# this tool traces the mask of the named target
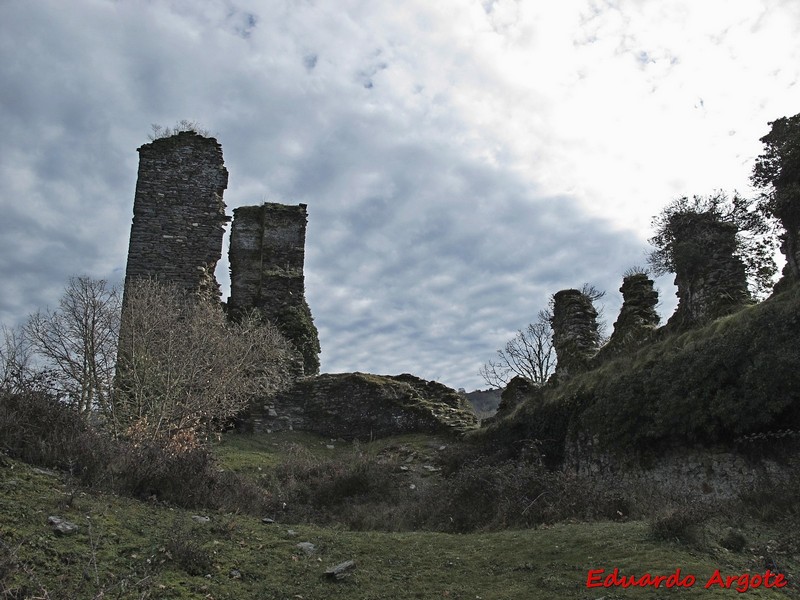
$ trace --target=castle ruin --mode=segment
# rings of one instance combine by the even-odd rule
[[[655,308],[658,303],[658,293],[654,288],[654,281],[644,273],[633,273],[624,277],[622,285],[619,289],[623,296],[623,304],[614,326],[613,332],[608,342],[600,351],[598,358],[603,359],[634,348],[647,341],[659,325],[660,317]]]
[[[221,290],[213,273],[221,256],[224,227],[228,221],[222,196],[228,182],[228,172],[224,165],[221,146],[215,139],[202,136],[190,131],[184,131],[170,137],[158,139],[137,149],[140,156],[126,273],[126,286],[131,279],[152,277],[172,284],[190,292],[204,292],[219,300]]]
[[[229,253],[231,280],[231,294],[228,304],[229,314],[236,318],[244,312],[256,309],[277,326],[302,354],[304,375],[313,375],[319,373],[319,340],[305,296],[304,275],[303,269],[307,213],[305,203],[294,206],[266,202],[260,206],[241,207],[234,210]]]
[[[225,225],[232,219],[226,215],[222,196],[228,182],[228,172],[224,165],[221,146],[216,139],[202,136],[193,131],[182,131],[168,137],[158,139],[139,148],[140,159],[134,206],[125,282],[138,278],[154,278],[191,293],[201,293],[219,301],[221,294],[214,272],[221,255]],[[228,314],[235,319],[256,308],[293,343],[302,357],[303,369],[297,374],[316,374],[319,369],[319,341],[310,310],[305,300],[303,266],[307,216],[306,205],[292,206],[271,203],[260,206],[242,207],[234,210],[230,253],[232,288]]]
[[[568,289],[557,292],[553,297],[553,314],[551,322],[553,333],[553,344],[557,357],[557,364],[555,374],[556,380],[561,380],[583,372],[589,369],[591,360],[598,350],[599,340],[597,313],[589,296],[576,289]]]
[[[720,317],[730,314],[751,300],[748,290],[745,266],[736,254],[737,246],[736,236],[738,231],[735,224],[721,220],[712,212],[684,212],[671,216],[671,226],[675,232],[673,252],[674,257],[675,279],[679,301],[678,307],[666,325],[667,330],[679,330],[705,324]]]

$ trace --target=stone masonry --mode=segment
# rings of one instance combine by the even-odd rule
[[[619,315],[614,325],[614,330],[608,342],[600,351],[601,359],[634,348],[647,341],[659,325],[660,317],[654,308],[658,302],[658,292],[654,290],[654,282],[644,273],[635,273],[624,277],[620,291],[623,296],[623,304]]]
[[[418,432],[463,434],[478,427],[477,417],[466,399],[454,390],[437,382],[423,380],[408,374],[388,376],[359,373],[339,373],[299,379],[293,386],[266,400],[260,405],[253,405],[241,428],[259,432],[268,432],[293,429],[313,432],[334,438],[369,440],[375,438]]]
[[[247,311],[256,309],[277,326],[302,354],[305,375],[313,375],[319,372],[319,348],[318,334],[305,298],[304,275],[304,254],[307,213],[305,203],[294,206],[273,203],[235,208],[230,242],[229,257],[231,273],[231,294],[228,304],[229,314],[234,318]]]
[[[553,344],[557,357],[557,364],[555,378],[559,381],[585,371],[590,367],[590,362],[598,350],[599,341],[597,313],[589,297],[574,288],[557,292],[554,296],[553,315],[551,323],[553,331]]]
[[[703,324],[731,313],[750,301],[744,264],[735,254],[737,229],[734,224],[722,221],[710,213],[681,213],[673,216],[672,226],[676,233],[674,242],[675,282],[679,304],[666,326],[667,330],[683,329]]]
[[[219,300],[220,290],[213,273],[221,254],[224,226],[229,219],[225,214],[225,205],[222,197],[228,181],[228,172],[224,166],[221,145],[213,138],[208,138],[191,131],[184,131],[169,137],[156,140],[139,148],[140,158],[126,273],[126,283],[136,277],[154,277],[191,292],[202,291]]]

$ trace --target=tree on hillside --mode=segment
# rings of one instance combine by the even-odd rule
[[[682,197],[673,201],[652,220],[655,234],[649,241],[654,247],[647,260],[656,277],[667,273],[694,273],[717,249],[720,228],[730,228],[733,233],[731,253],[742,261],[751,292],[755,296],[763,296],[771,291],[773,278],[776,271],[774,256],[776,244],[773,236],[774,224],[756,209],[755,201],[735,194],[731,197],[721,191],[711,196]]]
[[[490,387],[503,388],[515,376],[521,376],[539,385],[544,384],[555,369],[556,358],[552,343],[552,332],[549,313],[541,310],[536,321],[528,325],[525,329],[519,330],[515,336],[507,342],[504,348],[497,351],[498,359],[489,361],[481,367],[478,373]]]
[[[0,329],[0,393],[19,393],[30,389],[36,383],[43,379],[33,366],[33,353],[29,343],[20,329],[10,328],[4,325]]]
[[[120,298],[117,289],[104,281],[83,276],[71,278],[55,310],[38,311],[29,317],[22,330],[32,352],[41,358],[45,368],[50,369],[56,386],[56,392],[64,397],[82,414],[96,409],[106,414],[110,408],[120,313]]]
[[[764,152],[757,157],[751,177],[752,184],[763,192],[759,202],[759,211],[768,219],[777,219],[785,230],[781,236],[782,248],[787,260],[785,274],[794,279],[800,278],[800,113],[791,117],[783,117],[772,122],[770,132],[760,140],[764,145]]]
[[[259,319],[257,315],[246,316],[237,323],[229,322],[219,304],[209,299],[188,294],[172,286],[150,280],[134,280],[126,286],[124,316],[120,338],[116,391],[114,399],[113,426],[118,434],[140,439],[180,441],[191,447],[241,412],[252,399],[270,394],[290,380],[296,357],[294,347],[272,325]]]

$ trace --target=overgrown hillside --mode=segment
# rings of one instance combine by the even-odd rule
[[[181,509],[153,499],[141,501],[78,487],[67,472],[42,470],[5,457],[0,468],[0,598],[117,599],[313,599],[344,598],[375,599],[450,598],[454,599],[653,598],[654,589],[586,588],[588,572],[597,569],[632,574],[670,575],[678,569],[697,578],[695,585],[680,592],[682,597],[731,598],[734,590],[702,587],[718,568],[726,575],[765,572],[765,556],[781,570],[794,566],[770,539],[770,531],[739,524],[739,543],[720,524],[695,529],[696,537],[678,542],[673,536],[692,527],[666,529],[672,541],[660,541],[658,530],[644,522],[562,523],[534,529],[458,535],[430,532],[381,533],[348,531],[342,527],[292,523],[280,512],[272,523],[260,517],[219,511]],[[255,478],[295,461],[299,451],[310,459],[331,460],[352,453],[353,447],[309,435],[231,437],[222,447],[223,464]],[[405,446],[411,452],[429,452],[441,440],[421,436],[361,449],[373,455]],[[766,590],[762,587],[748,592],[748,598],[794,598],[792,588]],[[76,532],[59,536],[47,522],[54,515],[78,526]],[[339,581],[325,575],[326,570],[351,559],[356,567]],[[407,463],[414,468],[426,464],[423,459]]]
[[[509,448],[521,440],[538,440],[552,465],[562,461],[565,442],[580,433],[598,437],[602,447],[609,452],[656,452],[670,446],[693,444],[753,448],[756,441],[796,442],[800,429],[800,366],[800,286],[794,286],[788,291],[705,326],[651,343],[637,351],[609,361],[556,387],[541,388],[512,413],[475,435]]]

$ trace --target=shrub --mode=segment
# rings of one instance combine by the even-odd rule
[[[217,431],[243,410],[252,398],[270,394],[289,381],[294,349],[275,327],[250,314],[237,323],[230,323],[218,303],[207,298],[193,296],[172,286],[152,280],[138,280],[127,283],[118,357],[117,384],[114,400],[114,429],[117,434],[141,442],[165,438],[188,448],[203,441],[209,433]]]
[[[721,546],[733,552],[740,552],[747,546],[747,538],[742,533],[731,528],[730,527],[720,541]]]
[[[202,576],[208,574],[213,566],[210,552],[204,549],[198,541],[193,538],[191,529],[185,521],[176,520],[164,543],[165,553],[184,571],[191,576]]]
[[[372,520],[366,517],[370,506],[391,504],[397,500],[399,484],[391,475],[392,467],[356,450],[346,459],[324,459],[315,457],[303,447],[295,445],[291,448],[289,458],[270,473],[262,478],[261,483],[271,499],[272,513],[282,513],[282,519],[289,521],[313,521],[328,522],[339,521],[352,527],[362,528],[365,522]]]
[[[657,540],[678,542],[685,545],[696,546],[701,544],[704,540],[703,526],[710,516],[708,507],[697,504],[687,503],[679,505],[668,507],[652,518],[649,523],[651,535]]]
[[[167,441],[161,440],[139,443],[114,439],[106,432],[93,428],[71,407],[44,393],[30,392],[17,394],[0,393],[0,450],[15,458],[37,465],[69,471],[77,483],[137,497],[155,498],[178,506],[238,510],[260,514],[267,505],[267,494],[255,484],[234,473],[220,472],[208,447],[194,447],[188,450],[178,450]]]

